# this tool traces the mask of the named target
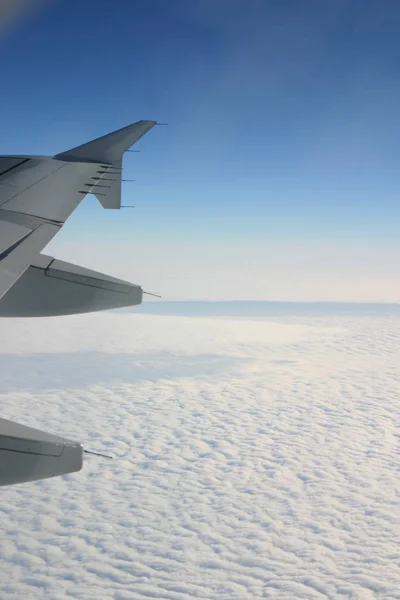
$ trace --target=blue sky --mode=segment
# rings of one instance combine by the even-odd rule
[[[111,272],[161,292],[165,298],[398,301],[398,222],[400,119],[399,41],[400,9],[397,3],[362,0],[311,1],[221,0],[162,1],[53,0],[26,17],[0,38],[2,57],[2,108],[0,119],[2,153],[56,153],[144,117],[169,122],[169,127],[153,129],[138,145],[141,153],[128,155],[125,161],[126,176],[137,181],[124,187],[124,202],[136,204],[136,211],[103,212],[92,197],[85,201],[50,248],[57,256]]]

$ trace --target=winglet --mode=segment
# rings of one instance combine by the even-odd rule
[[[121,160],[123,153],[134,144],[156,124],[156,121],[142,120],[77,147],[61,153],[54,156],[55,159],[67,161],[95,162],[111,164],[118,164]]]

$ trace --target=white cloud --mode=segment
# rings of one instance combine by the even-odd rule
[[[395,381],[396,317],[297,317],[263,320],[164,317],[138,314],[104,314],[48,320],[3,320],[0,369],[3,384],[1,402],[3,416],[87,442],[89,449],[113,453],[117,460],[87,459],[82,472],[67,477],[2,489],[0,512],[0,598],[157,598],[182,600],[192,598],[351,598],[359,600],[399,598],[400,580],[398,571],[399,519],[396,422],[400,419]]]

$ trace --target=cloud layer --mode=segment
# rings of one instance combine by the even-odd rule
[[[399,422],[395,356],[398,317],[315,316],[262,319],[205,318],[126,314],[99,315],[43,320],[3,320],[0,367],[2,386],[2,416],[84,441],[89,449],[114,454],[114,462],[90,456],[80,474],[2,489],[0,508],[0,598],[161,598],[169,600],[271,598],[348,598],[363,600],[400,598],[399,554],[398,443],[395,424]]]

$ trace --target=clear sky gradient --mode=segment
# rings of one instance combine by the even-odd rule
[[[137,145],[141,153],[126,155],[126,176],[137,180],[124,186],[124,202],[135,204],[137,209],[115,212],[105,211],[89,196],[47,250],[56,256],[126,278],[170,299],[208,299],[400,301],[399,264],[400,108],[400,6],[397,2],[361,0],[251,0],[116,0],[52,0],[18,22],[0,38],[2,69],[1,153],[54,154],[142,118],[168,122],[170,126],[155,128]]]

